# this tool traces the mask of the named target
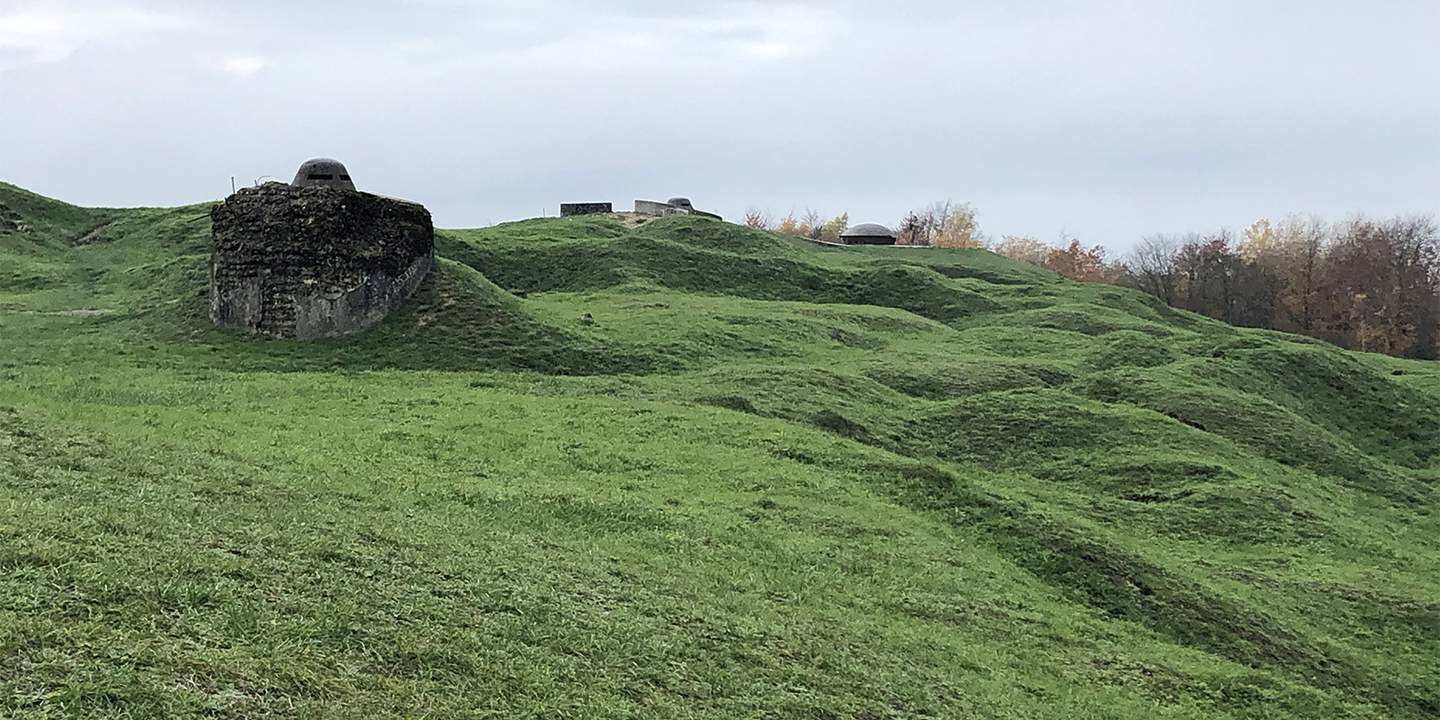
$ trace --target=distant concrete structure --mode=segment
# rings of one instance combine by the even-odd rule
[[[664,217],[674,215],[691,215],[720,220],[724,220],[717,214],[697,210],[689,198],[681,197],[673,197],[664,202],[639,199],[634,201],[634,214],[646,217]],[[592,214],[611,214],[615,212],[612,204],[607,202],[577,202],[560,204],[560,217],[568,217]]]
[[[357,190],[347,170],[343,164],[336,160],[328,158],[315,158],[303,162],[291,184],[294,187],[332,187],[352,191]]]
[[[897,241],[897,234],[883,225],[871,223],[866,223],[848,229],[840,235],[842,243],[849,245],[895,245]]]
[[[611,203],[607,202],[595,202],[591,203],[562,203],[560,207],[560,213],[561,217],[566,217],[595,214],[608,214],[613,212],[613,207]]]
[[[719,220],[723,219],[719,215],[695,209],[690,199],[683,197],[674,197],[664,202],[645,200],[635,200],[634,212],[638,214],[659,217],[681,214],[686,215],[692,215]]]
[[[0,233],[7,233],[19,231],[22,226],[20,214],[0,202]]]
[[[637,214],[661,217],[680,213],[678,209],[665,202],[642,200],[637,199],[634,204],[634,212]]]
[[[430,213],[419,204],[357,191],[338,161],[305,162],[294,184],[270,183],[238,191],[212,210],[212,252],[210,260],[210,318],[216,325],[265,335],[306,340],[355,334],[381,321],[411,296],[433,268],[433,226]]]

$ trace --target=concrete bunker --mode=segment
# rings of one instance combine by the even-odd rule
[[[635,200],[634,209],[635,214],[659,217],[679,214],[700,216],[718,220],[723,219],[718,214],[710,213],[696,209],[690,199],[685,197],[673,197],[664,202],[645,200]]]
[[[613,207],[611,203],[607,202],[585,202],[581,203],[562,203],[560,207],[560,213],[561,217],[567,217],[596,214],[609,214],[613,212]]]
[[[212,210],[212,251],[210,261],[210,319],[217,325],[269,336],[308,339],[356,334],[381,321],[412,295],[433,268],[433,224],[429,212],[420,204],[357,191],[342,163],[321,158],[303,163],[292,184],[270,183],[238,191]]]
[[[848,229],[840,236],[841,242],[848,245],[895,245],[897,241],[897,234],[885,226],[873,223],[865,223]]]

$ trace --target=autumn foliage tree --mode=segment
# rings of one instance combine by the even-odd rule
[[[1060,247],[1051,248],[1046,256],[1044,266],[1060,275],[1075,280],[1090,282],[1109,282],[1112,277],[1112,271],[1106,260],[1106,250],[1101,246],[1097,245],[1086,248],[1078,239],[1065,237],[1066,243]]]
[[[782,234],[830,242],[839,242],[842,234],[849,228],[849,214],[843,212],[827,220],[817,211],[808,209],[802,214],[798,216],[792,211],[778,221],[774,221],[768,213],[752,209],[746,213],[744,223],[747,227],[769,230]]]
[[[980,229],[976,210],[971,204],[943,201],[908,213],[900,224],[898,245],[931,246],[943,248],[976,248],[985,246],[986,240]]]
[[[1043,267],[1071,279],[1089,282],[1112,282],[1120,272],[1116,266],[1107,260],[1107,251],[1100,245],[1086,247],[1078,239],[1062,234],[1060,245],[1050,245],[1030,236],[1006,236],[988,247],[992,252]]]
[[[1331,312],[1324,333],[1331,339],[1356,349],[1411,357],[1436,358],[1437,300],[1440,296],[1440,234],[1434,220],[1425,216],[1375,221],[1359,218],[1343,226],[1328,251],[1324,278],[1338,307]]]
[[[781,234],[799,237],[810,237],[812,226],[808,223],[804,217],[798,218],[792,212],[783,217],[774,228],[775,231]]]
[[[1054,247],[1031,236],[1006,235],[990,247],[991,251],[1006,257],[1040,266],[1045,266]]]
[[[925,224],[917,213],[912,212],[907,214],[900,224],[897,234],[897,245],[904,246],[925,246],[929,244],[929,238],[925,228]]]
[[[849,227],[849,217],[848,213],[842,213],[833,218],[822,226],[820,230],[820,239],[827,242],[840,242],[842,236]]]

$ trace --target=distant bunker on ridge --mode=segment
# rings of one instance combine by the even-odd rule
[[[606,202],[587,202],[583,203],[562,203],[560,207],[560,213],[561,217],[567,217],[597,214],[609,214],[613,212],[613,207],[612,203]]]
[[[690,199],[683,197],[675,197],[663,202],[644,200],[636,200],[634,204],[634,213],[642,215],[659,216],[680,215],[692,215],[714,219],[721,220],[721,216],[696,209]]]
[[[216,325],[262,335],[306,340],[352,335],[381,321],[410,297],[433,268],[434,229],[429,211],[417,203],[356,191],[348,172],[337,160],[317,159],[303,163],[292,184],[268,183],[236,192],[212,210],[213,241],[209,275],[210,318]]]
[[[633,214],[649,217],[663,217],[673,215],[691,215],[720,220],[724,220],[720,215],[697,210],[689,198],[675,197],[664,202],[645,200],[635,200]],[[594,214],[614,214],[612,202],[573,202],[560,204],[560,217],[569,217]]]
[[[897,234],[885,226],[873,223],[865,223],[848,229],[840,236],[841,242],[848,245],[895,245],[897,241]]]

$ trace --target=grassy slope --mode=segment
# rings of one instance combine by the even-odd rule
[[[0,235],[0,711],[6,717],[569,717],[1430,717],[1440,712],[1440,526],[1433,514],[1440,459],[1440,373],[1433,366],[1343,352],[1299,337],[1231,329],[1115,288],[1077,285],[987,253],[823,248],[703,220],[672,217],[631,231],[602,218],[537,221],[443,235],[441,269],[404,310],[364,337],[311,344],[254,340],[211,329],[202,314],[208,207],[101,211],[72,208],[0,184],[0,202],[31,229]]]

